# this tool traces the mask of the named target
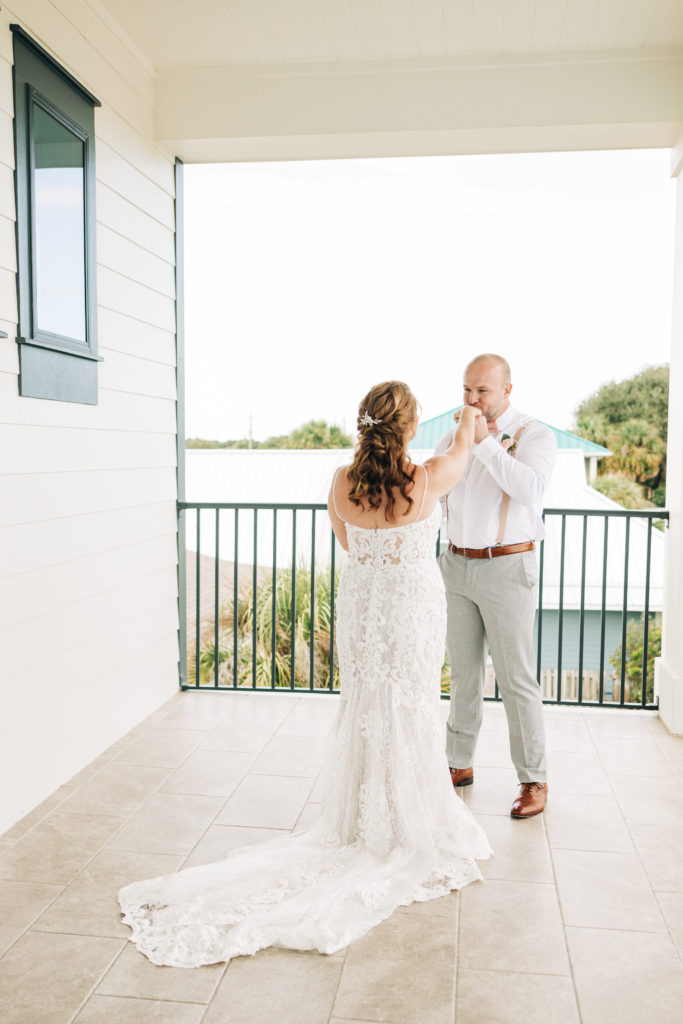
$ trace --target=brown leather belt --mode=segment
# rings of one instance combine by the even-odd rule
[[[449,541],[448,546],[448,550],[453,553],[467,558],[482,559],[488,559],[510,554],[523,552],[535,549],[535,543],[530,541],[507,545],[494,546],[478,549],[463,548],[455,546]]]

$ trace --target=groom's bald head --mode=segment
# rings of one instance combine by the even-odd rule
[[[474,357],[467,366],[465,372],[465,377],[471,369],[476,371],[490,369],[494,372],[497,368],[501,372],[504,384],[511,383],[511,372],[509,364],[505,358],[495,353],[483,353]]]

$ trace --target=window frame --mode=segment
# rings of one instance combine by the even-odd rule
[[[14,115],[15,156],[18,327],[17,337],[20,359],[19,392],[22,396],[94,405],[98,400],[98,363],[102,361],[98,353],[97,332],[95,178],[95,150],[94,107],[102,104],[17,25],[10,25],[14,35]],[[36,227],[35,194],[35,143],[33,125],[35,104],[54,118],[83,143],[83,197],[85,341],[39,329],[37,322]]]

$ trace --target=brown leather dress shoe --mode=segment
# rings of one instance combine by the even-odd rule
[[[548,791],[548,783],[536,782],[520,783],[521,790],[520,794],[514,802],[511,809],[511,817],[520,819],[530,817],[542,812],[545,808]]]
[[[450,767],[450,772],[453,786],[457,788],[468,786],[473,784],[473,767],[458,769]]]

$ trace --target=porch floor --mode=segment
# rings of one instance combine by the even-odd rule
[[[476,761],[475,785],[462,794],[489,835],[496,856],[482,865],[485,879],[443,899],[402,909],[362,939],[335,956],[269,950],[225,964],[190,970],[153,967],[128,941],[114,894],[126,882],[217,859],[229,848],[261,840],[306,823],[316,814],[321,794],[317,779],[338,698],[287,694],[180,693],[0,838],[0,1019],[6,1024],[293,1024],[578,1024],[681,1023],[683,1002],[683,738],[671,738],[655,714],[546,707],[550,760],[550,797],[544,816],[517,822],[508,817],[517,782],[509,760],[504,709],[488,703]]]

